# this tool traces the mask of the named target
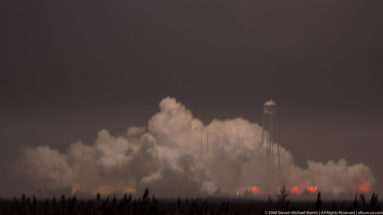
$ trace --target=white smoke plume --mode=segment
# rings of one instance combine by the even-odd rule
[[[81,142],[72,143],[64,153],[45,145],[25,149],[21,159],[23,164],[20,168],[33,183],[34,187],[41,190],[57,190],[68,189],[93,194],[97,193],[106,194],[113,192],[128,193],[141,192],[146,186],[157,196],[193,196],[216,195],[233,195],[238,192],[242,192],[253,186],[258,186],[261,191],[265,184],[266,152],[265,148],[261,143],[262,127],[257,124],[241,118],[226,120],[214,120],[206,126],[198,119],[193,117],[192,112],[173,98],[167,97],[160,102],[160,111],[153,116],[146,127],[129,127],[125,136],[114,137],[105,129],[100,131],[94,144],[89,145]],[[309,161],[307,169],[296,166],[291,153],[280,145],[283,184],[294,192],[299,193],[311,186],[316,186],[319,191],[336,195],[351,192],[366,192],[374,186],[375,180],[369,168],[363,164],[349,165],[342,159],[337,162],[331,161],[325,163]],[[240,147],[236,138],[238,128],[240,128]],[[201,133],[203,144],[201,153]],[[282,182],[274,182],[276,187]]]

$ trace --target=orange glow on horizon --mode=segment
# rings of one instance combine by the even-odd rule
[[[112,193],[113,192],[113,188],[111,186],[107,185],[100,185],[93,193],[97,194],[98,193],[102,195],[108,195]]]
[[[136,189],[133,187],[125,187],[127,188],[123,189],[123,192],[126,193],[136,193]]]
[[[296,194],[300,194],[301,192],[301,191],[298,186],[293,186],[290,190],[291,193]]]
[[[309,186],[308,188],[307,186],[307,191],[311,193],[316,193],[317,191],[317,186]]]
[[[260,193],[260,189],[256,186],[251,186],[253,187],[249,187],[249,189],[253,195],[259,194]]]
[[[74,194],[78,192],[80,188],[79,185],[76,184],[72,186],[72,194]]]
[[[366,193],[370,192],[370,187],[369,183],[363,183],[359,185],[359,191],[362,193]]]

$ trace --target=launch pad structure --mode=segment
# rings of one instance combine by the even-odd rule
[[[266,148],[266,158],[265,187],[265,191],[271,193],[275,191],[274,186],[281,183],[281,172],[280,155],[280,151],[278,141],[278,135],[277,112],[277,107],[276,102],[271,99],[264,103],[263,114],[263,124],[262,137],[261,141],[262,146]]]

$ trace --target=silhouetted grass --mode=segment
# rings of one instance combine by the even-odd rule
[[[93,199],[78,199],[75,197],[68,197],[62,196],[61,198],[43,199],[38,200],[34,196],[30,197],[23,195],[19,198],[9,199],[0,199],[0,214],[19,215],[38,215],[42,214],[47,215],[94,215],[147,214],[168,214],[172,215],[197,214],[266,214],[263,212],[272,210],[287,211],[304,211],[308,210],[313,211],[325,210],[334,211],[361,211],[379,211],[383,210],[383,204],[379,202],[377,194],[372,194],[370,201],[366,200],[365,196],[361,195],[352,201],[322,201],[319,192],[316,200],[308,201],[288,201],[286,192],[281,192],[281,196],[275,200],[270,199],[266,200],[245,199],[211,198],[195,198],[191,199],[185,198],[163,199],[158,199],[154,196],[150,196],[149,190],[145,190],[143,197],[134,199],[132,196],[125,195],[121,198],[111,197],[102,198],[99,194]]]

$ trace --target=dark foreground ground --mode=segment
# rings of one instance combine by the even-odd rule
[[[15,214],[20,215],[41,215],[64,215],[68,214],[73,215],[88,215],[150,214],[218,214],[281,214],[282,211],[290,212],[290,214],[300,214],[294,211],[306,212],[305,214],[311,214],[307,211],[331,215],[325,211],[337,211],[333,215],[342,215],[340,212],[351,211],[361,215],[360,211],[379,211],[375,214],[383,214],[383,203],[377,200],[377,196],[370,199],[361,195],[353,201],[323,201],[319,199],[312,201],[292,200],[277,198],[273,200],[238,199],[220,198],[185,199],[181,198],[171,199],[157,199],[144,194],[141,198],[134,199],[130,196],[125,196],[121,198],[109,197],[101,198],[98,196],[93,199],[78,199],[74,197],[67,198],[63,196],[57,199],[37,199],[33,197],[22,196],[21,198],[7,199],[0,199],[0,214],[9,215]]]

